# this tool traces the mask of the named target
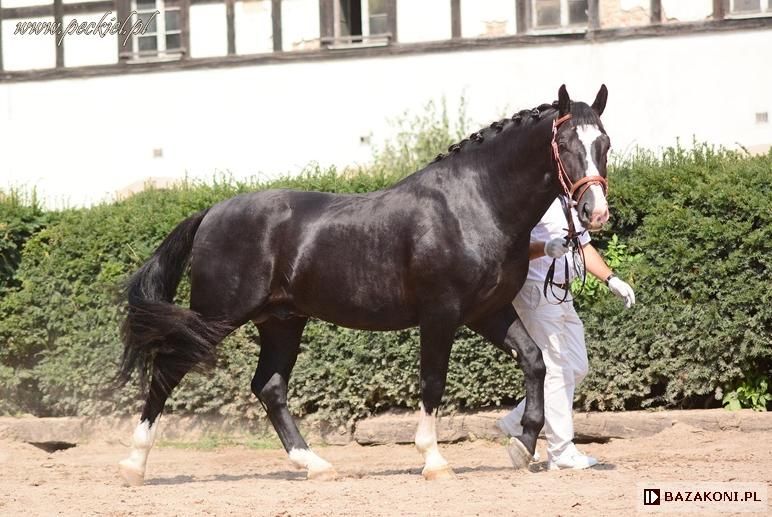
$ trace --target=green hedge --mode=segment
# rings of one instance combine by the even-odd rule
[[[579,394],[585,407],[603,409],[659,405],[718,404],[711,396],[718,390],[731,389],[745,379],[772,376],[772,290],[768,289],[772,272],[772,153],[752,158],[699,145],[689,151],[680,148],[668,149],[660,159],[645,152],[615,168],[612,182],[611,208],[614,220],[609,232],[615,232],[637,257],[626,265],[625,275],[635,284],[638,304],[633,311],[620,311],[610,296],[599,296],[579,304],[587,331],[592,373]]]
[[[595,240],[635,288],[639,304],[627,311],[597,283],[579,297],[578,306],[586,325],[591,372],[577,395],[585,408],[614,409],[665,406],[681,407],[709,402],[716,388],[730,389],[749,376],[769,376],[772,363],[772,292],[769,288],[772,228],[772,156],[748,157],[700,146],[691,151],[673,148],[660,157],[643,153],[615,166],[610,174],[613,224]],[[319,170],[266,185],[222,180],[208,185],[186,184],[169,190],[150,190],[122,202],[57,212],[45,228],[26,232],[21,262],[6,282],[9,287],[0,300],[0,412],[30,412],[41,415],[94,414],[137,411],[140,406],[135,385],[117,391],[112,384],[121,347],[118,336],[120,309],[115,303],[119,281],[146,259],[175,224],[194,211],[241,192],[278,186],[338,192],[365,192],[384,187],[401,175],[384,167],[392,157],[387,156],[369,171],[343,174]],[[296,414],[314,414],[342,421],[393,407],[416,407],[418,402],[417,332],[368,333],[342,329],[323,322],[311,322],[304,336],[303,348],[291,382],[291,405]],[[261,413],[248,388],[260,349],[254,328],[244,327],[222,345],[218,368],[209,376],[189,375],[166,406],[172,412],[209,412],[234,415]],[[522,376],[511,360],[464,328],[459,330],[453,352],[445,403],[454,408],[474,408],[511,403],[522,394]],[[409,160],[427,159],[428,151],[408,156]],[[185,303],[188,285],[181,285],[180,302]]]
[[[25,242],[34,234],[45,226],[49,219],[49,214],[44,211],[38,202],[34,192],[30,195],[15,190],[5,193],[0,189],[0,295],[11,287],[18,287],[15,277],[15,272],[21,260],[21,252]]]

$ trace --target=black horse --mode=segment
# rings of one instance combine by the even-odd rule
[[[599,118],[606,104],[607,90],[602,86],[592,106],[571,100],[563,85],[557,101],[497,122],[449,148],[449,153],[389,188],[363,195],[275,190],[240,195],[195,214],[178,225],[143,266],[128,281],[128,307],[123,329],[123,379],[137,369],[141,376],[152,372],[146,403],[134,434],[131,455],[120,463],[120,471],[129,484],[141,484],[158,417],[170,393],[190,369],[213,361],[215,346],[233,330],[252,320],[260,334],[260,355],[251,388],[264,407],[292,462],[307,470],[309,479],[335,476],[332,466],[309,449],[287,408],[287,386],[299,349],[302,333],[310,316],[350,328],[383,331],[420,326],[420,381],[422,408],[415,443],[426,459],[423,474],[428,480],[454,475],[437,448],[434,417],[444,391],[451,347],[457,328],[464,324],[516,358],[524,371],[527,403],[522,422],[524,433],[514,441],[524,467],[534,452],[537,436],[543,425],[543,385],[545,368],[540,351],[523,327],[511,303],[525,280],[529,257],[529,233],[565,184],[604,183],[609,142]],[[592,186],[574,193],[580,219],[585,226],[596,230],[608,217],[604,190]],[[191,281],[190,310],[173,304],[173,297],[189,258]]]

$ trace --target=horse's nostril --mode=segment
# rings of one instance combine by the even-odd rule
[[[582,207],[582,214],[585,218],[589,220],[590,218],[590,213],[588,209],[586,202]]]

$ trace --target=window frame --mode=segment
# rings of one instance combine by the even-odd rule
[[[129,0],[129,12],[131,16],[131,27],[138,21],[140,15],[158,13],[154,18],[156,25],[154,34],[156,43],[156,50],[140,50],[139,42],[142,37],[148,37],[147,34],[140,35],[136,34],[131,34],[131,54],[128,58],[128,62],[165,61],[181,59],[187,53],[183,32],[184,6],[177,2],[167,2],[163,0],[153,0],[155,5],[153,10],[138,7],[139,0]],[[177,29],[167,30],[166,16],[167,12],[176,12],[178,19]],[[167,48],[167,39],[168,35],[179,35],[179,47],[171,49]]]
[[[725,9],[724,17],[731,19],[738,19],[751,18],[764,17],[772,15],[772,0],[759,0],[760,8],[759,12],[750,12],[744,11],[734,12],[734,8],[735,0],[725,0],[724,10]]]
[[[370,0],[348,0],[359,2],[361,21],[361,34],[347,35],[342,34],[340,0],[320,0],[320,44],[322,48],[333,50],[356,48],[387,46],[396,41],[396,0],[384,0],[385,12],[375,16],[385,16],[387,32],[379,33],[370,33],[370,20],[372,16],[370,12]]]
[[[528,32],[534,34],[549,34],[572,33],[584,33],[590,30],[590,7],[591,0],[585,0],[587,5],[587,20],[579,23],[569,23],[570,12],[569,5],[569,0],[558,0],[560,12],[560,24],[549,26],[538,26],[537,23],[538,10],[536,6],[536,0],[528,0],[527,5],[527,10]]]

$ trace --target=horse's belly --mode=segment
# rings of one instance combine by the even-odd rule
[[[329,297],[322,296],[310,301],[298,304],[299,309],[306,315],[345,327],[363,330],[375,330],[382,331],[402,329],[418,325],[417,314],[410,306],[383,302],[378,303],[375,299],[369,304],[356,303],[333,296]]]

